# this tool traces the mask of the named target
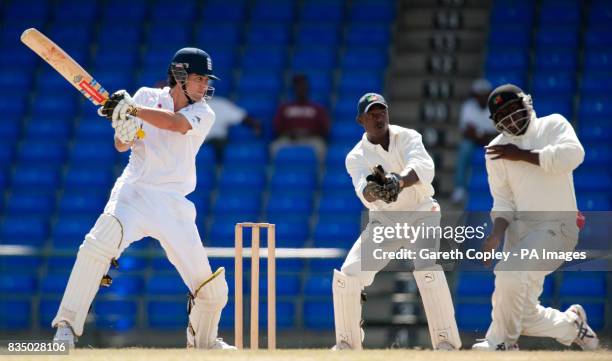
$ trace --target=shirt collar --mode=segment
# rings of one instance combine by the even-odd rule
[[[365,131],[362,136],[362,143],[366,148],[370,149],[374,149],[378,146],[383,147],[378,144],[374,144],[369,141],[367,137],[367,133]],[[390,139],[389,148],[394,142],[394,141],[398,134],[395,130],[391,124],[389,126],[389,135]]]

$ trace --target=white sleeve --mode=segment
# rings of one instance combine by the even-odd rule
[[[363,191],[367,183],[366,178],[372,171],[368,165],[365,161],[364,157],[351,153],[346,156],[345,164],[347,171],[351,177],[354,188],[357,195],[362,202],[366,206],[370,203],[365,199],[363,195]]]
[[[493,206],[491,212],[491,218],[493,221],[497,218],[505,218],[510,224],[513,220],[513,214],[516,208],[511,189],[507,180],[507,174],[505,169],[501,160],[491,160],[490,156],[486,156],[486,168],[488,176],[488,181],[491,194],[493,198]]]
[[[539,159],[540,165],[545,172],[553,174],[568,173],[572,171],[576,168],[583,162],[585,153],[583,148],[571,124],[562,116],[557,114],[551,121],[552,124],[547,125],[547,130],[552,134],[545,134],[550,141],[550,144],[541,149],[535,150],[539,155]]]
[[[197,102],[179,110],[178,113],[182,114],[188,121],[192,128],[185,135],[196,135],[204,137],[208,134],[215,120],[215,114],[209,106],[202,102]]]
[[[224,98],[216,97],[211,99],[209,103],[210,106],[214,111],[217,117],[217,121],[222,121],[228,125],[233,125],[241,123],[246,116],[247,116],[247,112],[242,108],[238,106],[230,101]]]
[[[132,97],[132,98],[136,103],[140,105],[144,105],[144,100],[147,96],[147,88],[143,87],[141,87],[136,91]]]
[[[400,147],[399,151],[403,153],[403,157],[406,161],[406,165],[401,174],[403,176],[407,175],[411,169],[415,171],[421,183],[426,184],[431,184],[434,178],[435,172],[435,166],[433,160],[426,150],[422,142],[422,136],[417,132],[413,130],[409,130],[407,133],[403,134],[400,143]]]
[[[469,114],[469,104],[468,102],[464,102],[461,107],[460,111],[459,122],[459,128],[462,132],[466,128],[468,124],[472,122],[472,119],[470,119]]]

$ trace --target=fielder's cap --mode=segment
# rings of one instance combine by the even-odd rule
[[[383,96],[379,94],[375,93],[366,93],[359,99],[358,106],[358,115],[362,115],[368,111],[372,105],[376,104],[380,104],[387,108],[389,108]]]
[[[188,74],[195,73],[201,75],[205,75],[214,80],[219,80],[219,78],[213,74],[212,64],[212,60],[208,53],[198,48],[186,47],[188,48],[183,48],[177,51],[173,57],[171,62],[173,65],[182,64]]]
[[[471,88],[472,92],[476,94],[488,94],[492,89],[491,83],[486,79],[482,78],[473,81]]]
[[[517,101],[521,101],[524,93],[522,89],[512,84],[504,84],[494,89],[489,96],[487,103],[491,116],[497,112],[497,111],[506,106]]]

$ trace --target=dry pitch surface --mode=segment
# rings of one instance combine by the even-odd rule
[[[41,355],[31,356],[1,356],[2,360],[94,360],[98,361],[115,360],[142,361],[172,360],[207,361],[338,361],[370,361],[374,360],[395,361],[495,361],[499,360],[520,361],[571,361],[612,360],[612,352],[605,351],[597,352],[562,351],[540,351],[502,352],[488,353],[468,351],[452,352],[441,352],[410,350],[370,350],[359,352],[332,352],[328,350],[280,350],[272,352],[264,351],[253,352],[249,351],[234,352],[222,351],[201,351],[178,349],[99,349],[95,350],[79,349],[74,351],[68,356],[45,356]]]

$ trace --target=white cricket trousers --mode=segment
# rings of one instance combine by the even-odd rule
[[[561,260],[522,260],[518,257],[512,257],[506,261],[500,261],[495,268],[495,288],[492,298],[492,321],[485,338],[493,344],[504,342],[511,344],[516,343],[520,335],[542,337],[550,337],[565,345],[571,345],[577,335],[577,329],[574,316],[549,307],[545,308],[539,304],[539,298],[543,290],[544,280],[547,275],[553,272],[565,261]],[[578,229],[575,222],[564,221],[527,223],[520,221],[515,221],[508,228],[503,250],[520,253],[520,249],[535,249],[541,254],[543,248],[549,251],[571,251],[575,248],[578,237]]]
[[[132,243],[148,236],[157,239],[164,250],[169,260],[175,267],[192,294],[198,286],[212,275],[210,264],[195,223],[196,211],[193,203],[180,194],[166,192],[136,184],[125,183],[118,181],[115,185],[104,211],[117,217],[123,226],[123,240],[120,246],[118,256]]]
[[[350,250],[341,268],[342,272],[347,275],[360,278],[362,287],[366,287],[372,284],[376,274],[386,266],[390,260],[379,260],[373,261],[371,254],[364,255],[368,258],[367,264],[363,264],[364,249],[369,250],[380,248],[387,252],[397,251],[402,248],[409,249],[426,248],[437,251],[439,247],[439,238],[431,239],[417,239],[413,244],[405,239],[385,239],[380,245],[365,245],[361,242],[374,242],[370,237],[364,237],[363,234],[373,234],[371,229],[366,229],[356,241]],[[367,227],[371,228],[376,226],[393,227],[397,224],[408,224],[412,227],[438,227],[441,219],[440,208],[436,200],[430,199],[422,203],[413,211],[377,211],[369,213],[370,219]],[[424,260],[418,258],[413,261],[416,270],[435,265],[435,260]]]

